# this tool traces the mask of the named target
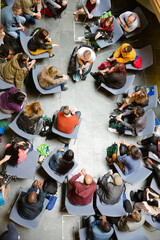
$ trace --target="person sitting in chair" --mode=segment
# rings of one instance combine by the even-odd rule
[[[115,61],[125,63],[123,64],[128,64],[133,63],[134,59],[135,61],[136,56],[136,52],[132,46],[130,44],[126,43],[122,44],[113,54],[113,58],[112,55],[108,60],[111,62]]]
[[[109,222],[107,221],[106,216],[103,215],[98,217],[96,216],[90,216],[90,217],[86,219],[87,231],[87,240],[93,240],[91,239],[98,240],[109,240],[113,234],[114,231]]]
[[[75,125],[76,127],[79,123],[79,119],[81,115],[81,112],[79,111],[75,111],[75,109],[71,109],[69,106],[65,106],[60,109],[60,110],[57,114],[57,124],[56,128],[61,132],[65,133],[70,134],[74,131]]]
[[[20,1],[22,0],[16,0],[16,3],[21,6],[23,14],[27,21],[32,24],[36,24],[36,22],[34,18],[40,19],[41,17],[41,0],[26,0]]]
[[[86,80],[86,75],[89,69],[89,68],[94,61],[95,61],[96,57],[96,56],[93,50],[89,47],[82,46],[82,47],[78,49],[77,53],[76,64],[76,74],[73,75],[73,80],[78,81],[81,79],[82,80]]]
[[[147,106],[149,101],[147,93],[145,90],[140,90],[135,92],[131,94],[129,94],[124,98],[123,99],[123,103],[121,104],[122,103],[117,103],[117,104],[119,107],[119,109],[114,109],[114,112],[118,113],[123,112],[123,109],[128,107],[129,106],[133,107],[138,106],[144,107]]]
[[[7,226],[8,230],[4,232],[0,235],[0,240],[19,240],[19,236],[15,226],[14,223],[10,222],[9,222]]]
[[[88,19],[92,19],[93,18],[93,14],[100,3],[100,0],[84,0],[82,1],[82,5],[83,7],[78,10],[79,11],[74,12],[75,16],[75,21],[78,21],[79,17],[79,15],[84,15],[86,14],[88,18]]]
[[[90,175],[87,174],[85,169],[82,169],[81,172],[72,177],[69,181],[69,183],[72,187],[72,188],[68,193],[68,198],[72,204],[77,205],[87,205],[92,202],[93,195],[96,189],[96,185],[97,186],[95,182]],[[78,181],[76,181],[82,174],[84,177],[84,182],[82,183]]]
[[[134,209],[132,213],[129,215],[124,216],[120,218],[117,225],[118,225],[118,229],[123,232],[131,232],[136,230],[140,228],[144,224],[145,220],[145,216],[141,214],[141,213]]]
[[[33,55],[37,55],[41,54],[45,52],[48,52],[50,58],[54,56],[54,54],[52,54],[52,49],[53,47],[57,47],[60,45],[58,44],[52,44],[52,41],[47,30],[42,28],[38,28],[33,35],[33,37],[29,40],[28,44],[28,48],[29,52]]]
[[[140,19],[138,15],[135,12],[127,11],[123,13],[117,18],[117,20],[121,27],[123,27],[124,31],[128,33],[128,32],[132,32],[139,27],[140,27]]]
[[[65,87],[65,86],[69,78],[69,76],[67,75],[65,75],[59,72],[58,68],[54,66],[46,65],[38,75],[38,78],[40,86],[46,90],[49,90],[58,86],[61,86],[62,91],[65,91],[69,88]]]
[[[9,176],[7,177],[9,177],[6,184],[5,182],[4,184],[4,180],[3,177],[0,176],[0,208],[4,205],[8,197],[10,190],[10,185],[8,184],[10,180],[10,178],[13,178]]]
[[[31,189],[30,187],[27,193],[22,193],[22,195],[20,199],[18,201],[18,214],[23,218],[28,220],[32,220],[36,218],[41,212],[42,211],[45,198],[45,193],[44,193],[42,188],[43,186],[43,181],[39,181],[35,180],[33,183]],[[39,194],[38,192],[39,189]]]
[[[124,184],[122,179],[118,173],[114,173],[113,175],[113,171],[110,169],[108,173],[103,176],[103,177],[99,179],[98,184],[99,182],[99,188],[97,191],[98,196],[99,194],[100,201],[104,204],[109,204],[113,205],[119,202],[120,199],[122,194],[123,194],[124,188]],[[108,180],[110,176],[112,177],[113,181],[108,181]]]
[[[63,147],[65,148],[60,148],[50,159],[49,164],[50,168],[56,172],[56,173],[60,175],[64,175],[70,171],[70,170],[74,165],[73,159],[74,157],[74,152],[70,149],[68,148],[70,147]]]
[[[138,106],[133,110],[128,110],[123,113],[122,113],[116,117],[116,120],[120,122],[123,125],[117,129],[114,129],[109,127],[108,130],[108,131],[116,133],[124,134],[126,129],[132,131],[132,136],[137,136],[138,134],[139,133],[143,131],[146,125],[146,117],[145,112],[143,108],[139,106]],[[127,122],[122,119],[124,117],[126,117],[128,120],[128,122]]]
[[[60,19],[61,19],[61,14],[67,7],[67,0],[44,0],[45,3],[49,9],[52,14],[52,15],[55,20]]]
[[[25,132],[29,134],[39,134],[41,130],[43,125],[43,121],[42,116],[43,112],[40,103],[37,101],[30,103],[25,106],[24,110],[21,114],[17,120],[17,124],[20,129]]]

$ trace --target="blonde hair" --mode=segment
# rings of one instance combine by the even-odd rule
[[[148,100],[148,96],[146,91],[144,90],[140,90],[140,92],[137,96],[136,94],[135,101],[137,104],[140,104]]]
[[[36,102],[33,102],[29,104],[27,104],[24,110],[24,114],[28,117],[32,118],[31,119],[36,117],[37,115],[42,116],[43,111],[42,110],[40,103],[38,101],[34,101]]]

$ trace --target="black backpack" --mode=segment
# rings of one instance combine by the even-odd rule
[[[43,186],[43,191],[47,193],[48,194],[50,194],[55,195],[57,191],[58,186],[57,185],[57,181],[55,181],[55,180],[50,178],[50,179],[45,180]]]

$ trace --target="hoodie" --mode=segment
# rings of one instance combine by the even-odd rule
[[[71,184],[73,188],[69,191],[68,196],[69,199],[73,204],[78,205],[89,205],[87,204],[91,203],[93,195],[96,189],[96,185],[97,186],[94,180],[92,181],[91,185],[87,186],[80,182],[76,181],[81,175],[81,173],[78,173],[70,179],[69,183]]]

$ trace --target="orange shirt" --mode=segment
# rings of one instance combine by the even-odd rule
[[[69,117],[64,116],[63,112],[61,111],[59,111],[57,115],[57,130],[61,131],[61,132],[69,134],[73,132],[75,127],[75,126],[79,124],[79,122],[78,118],[76,114],[74,114]]]

